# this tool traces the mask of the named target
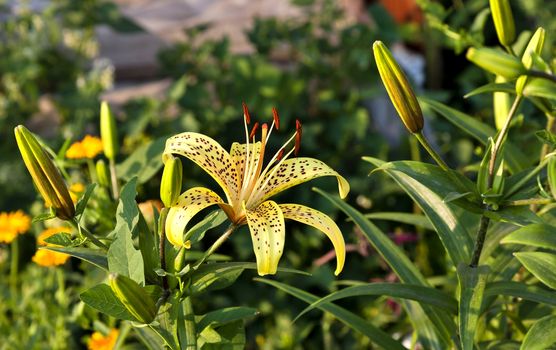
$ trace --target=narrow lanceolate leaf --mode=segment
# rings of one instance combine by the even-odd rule
[[[513,254],[522,264],[529,271],[543,283],[553,289],[556,289],[556,254],[543,252],[517,252]]]
[[[199,331],[203,330],[206,326],[214,326],[221,325],[240,320],[256,316],[259,312],[255,308],[243,307],[229,307],[209,312],[201,317],[197,322],[197,327]]]
[[[368,220],[360,213],[337,197],[330,195],[319,189],[314,189],[350,217],[361,230],[372,245],[403,283],[413,284],[425,286],[429,286],[426,280],[410,260],[402,249],[391,241],[386,234]],[[414,326],[420,335],[420,339],[426,343],[426,347],[437,349],[445,349],[451,341],[451,337],[456,331],[455,325],[451,317],[444,312],[440,312],[436,309],[426,304],[416,304],[415,302],[403,301],[402,303],[406,308]]]
[[[533,224],[517,229],[501,240],[501,243],[506,244],[520,244],[543,248],[556,250],[556,227],[546,224]]]
[[[513,56],[500,50],[485,47],[479,48],[470,47],[465,55],[467,59],[478,66],[491,73],[502,76],[510,80],[516,78],[525,72],[525,70],[520,60]]]
[[[366,157],[363,159],[378,167],[392,177],[421,208],[433,225],[454,265],[464,262],[469,261],[473,244],[471,237],[454,212],[455,205],[451,203],[446,203],[442,200],[447,194],[444,189],[449,189],[452,181],[443,170],[433,165],[416,162],[402,161],[386,163],[374,158]]]
[[[400,350],[405,350],[406,348],[399,342],[395,340],[388,334],[384,332],[369,322],[358,316],[334,304],[323,304],[318,308],[324,311],[328,312],[334,316],[343,323],[367,337],[375,344],[385,349]],[[308,303],[313,303],[317,301],[318,297],[304,291],[276,281],[257,278],[256,281],[268,284]]]
[[[505,296],[510,296],[543,304],[546,304],[556,306],[556,292],[534,285],[529,285],[521,282],[507,281],[498,281],[487,284],[484,293],[484,298],[497,297],[502,295]]]
[[[424,98],[419,98],[420,102],[434,110],[435,112],[444,117],[450,122],[486,146],[489,138],[496,136],[496,130],[470,116],[436,101]],[[516,146],[506,139],[503,151],[503,156],[511,173],[516,173],[526,168],[532,161],[531,157],[528,157]]]
[[[311,304],[298,315],[296,319],[308,312],[324,304],[349,297],[360,296],[387,296],[397,298],[413,300],[440,308],[454,315],[457,313],[457,301],[447,294],[437,289],[420,285],[415,285],[399,283],[368,283],[370,284],[352,286],[332,293],[320,299],[316,302]]]
[[[556,343],[556,315],[551,315],[542,318],[537,321],[529,330],[523,340],[520,350],[544,350],[549,348]]]
[[[377,213],[373,213],[365,214],[365,217],[369,219],[386,220],[422,227],[428,230],[434,230],[434,228],[430,221],[426,216],[418,214],[413,214],[402,212],[379,212]]]
[[[459,330],[462,350],[472,350],[477,326],[482,304],[486,282],[490,268],[486,266],[471,267],[463,263],[458,266],[458,275],[460,292],[459,309]]]

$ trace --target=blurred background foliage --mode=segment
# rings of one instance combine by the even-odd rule
[[[232,52],[228,38],[204,39],[202,34],[210,25],[200,25],[185,30],[185,39],[160,50],[158,78],[170,78],[171,84],[163,97],[137,97],[117,107],[124,150],[120,162],[141,145],[183,131],[198,131],[213,137],[226,147],[244,138],[240,102],[246,101],[255,120],[271,121],[271,108],[276,106],[281,118],[281,129],[271,140],[271,148],[276,149],[294,132],[296,118],[303,123],[302,155],[320,158],[347,178],[353,188],[347,200],[363,211],[414,211],[413,204],[393,183],[380,174],[368,178],[369,166],[360,160],[365,154],[387,160],[420,157],[391,110],[388,115],[399,124],[381,125],[372,104],[384,96],[370,51],[372,41],[379,39],[389,44],[400,43],[425,57],[425,84],[421,91],[492,124],[490,94],[463,100],[461,96],[491,79],[466,61],[461,53],[472,43],[492,45],[497,38],[486,12],[487,0],[453,1],[415,0],[422,10],[406,19],[377,1],[365,5],[362,17],[367,20],[349,21],[336,1],[296,1],[304,16],[289,19],[255,18],[246,35],[254,51],[247,55]],[[8,2],[0,5],[0,171],[0,210],[5,211],[20,209],[36,214],[42,210],[16,149],[12,131],[16,124],[26,124],[56,151],[87,134],[98,135],[99,100],[116,82],[114,68],[108,60],[100,58],[94,27],[102,23],[119,32],[141,31],[140,27],[120,13],[115,3],[98,0],[52,0],[38,12],[22,2],[15,13]],[[7,278],[0,279],[0,349],[78,349],[92,330],[117,325],[81,304],[77,294],[101,279],[93,267],[73,260],[62,267],[42,269],[29,261],[35,249],[33,236],[43,229],[35,223],[30,233],[19,238],[25,251],[20,257],[21,294],[15,299],[7,286]],[[330,317],[315,311],[292,324],[292,319],[305,305],[280,291],[253,281],[253,272],[245,273],[226,293],[215,291],[210,298],[195,301],[199,313],[220,307],[238,305],[257,307],[261,314],[247,326],[248,347],[266,349],[327,349],[372,348],[369,342]],[[289,224],[283,265],[311,271],[312,277],[279,274],[276,279],[321,296],[337,288],[331,263],[322,264],[331,248],[327,240],[311,229]],[[311,183],[296,193],[295,202],[308,204],[335,217],[345,236],[349,251],[342,280],[392,280],[392,274],[349,222],[309,189],[314,186],[334,191],[336,181],[325,179]],[[436,236],[402,223],[376,222],[394,237],[411,237],[399,240],[426,275],[443,278],[446,267]],[[437,146],[453,166],[461,166],[480,161],[482,147],[444,121],[428,115],[427,124]],[[341,302],[389,332],[404,335],[410,326],[398,304],[381,296],[370,303],[368,297]],[[512,1],[518,31],[543,25],[549,34],[555,31],[556,3],[537,0]],[[221,252],[240,260],[253,261],[250,238],[244,227]],[[144,180],[139,190],[139,200],[157,199],[160,175],[155,161],[151,173],[155,175]],[[199,168],[185,162],[185,188],[210,182]],[[0,275],[9,276],[9,246],[0,246]],[[543,115],[522,119],[531,132],[543,128]],[[386,134],[385,127],[399,129],[400,142],[392,141]],[[516,136],[535,147],[540,147],[528,132]],[[101,223],[95,215],[89,220],[108,231],[112,222]],[[544,49],[554,51],[554,36],[549,35]],[[102,211],[104,200],[98,197],[90,204]],[[211,242],[217,235],[208,233],[206,241]],[[288,202],[287,194],[280,201]]]

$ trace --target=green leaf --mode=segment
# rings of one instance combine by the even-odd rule
[[[83,194],[79,199],[76,205],[75,215],[76,217],[81,215],[85,210],[88,202],[96,186],[96,183],[88,184]]]
[[[371,244],[377,251],[403,283],[429,286],[426,280],[400,247],[395,245],[382,231],[368,220],[359,212],[336,196],[333,196],[319,189],[313,189],[324,197],[350,217],[361,230]],[[408,313],[414,325],[420,334],[423,341],[427,342],[426,347],[442,349],[447,347],[445,346],[450,343],[450,336],[455,333],[455,325],[450,317],[445,313],[440,312],[429,305],[416,305],[404,300],[403,305],[408,309]],[[442,337],[443,344],[437,341],[438,334]],[[432,323],[434,330],[430,327]]]
[[[145,280],[143,258],[141,252],[135,249],[132,237],[132,233],[138,223],[139,217],[139,212],[135,201],[136,191],[136,178],[134,178],[121,188],[120,201],[117,210],[117,220],[115,229],[110,235],[115,237],[115,241],[110,246],[107,257],[110,272],[117,273],[130,278],[140,284],[144,284]]]
[[[136,327],[132,330],[137,336],[141,342],[147,349],[152,350],[166,350],[164,343],[161,343],[159,335],[155,331],[150,328],[146,327]]]
[[[374,296],[387,296],[397,298],[408,299],[442,308],[453,314],[457,314],[457,301],[450,296],[443,292],[434,288],[417,285],[398,283],[371,283],[367,284],[352,286],[332,293],[312,304],[302,311],[296,318],[297,319],[306,313],[312,310],[322,304],[326,303],[330,303],[337,300],[349,297],[373,295]]]
[[[489,138],[496,136],[496,130],[489,126],[476,120],[476,119],[472,117],[440,103],[426,98],[419,98],[420,102],[431,108],[439,114],[484,145],[487,145]],[[509,170],[513,173],[517,173],[531,163],[532,159],[528,157],[516,146],[507,140],[506,139],[503,154],[503,158],[507,163]]]
[[[529,78],[523,90],[523,94],[528,97],[539,97],[554,100],[556,100],[556,83],[552,81],[546,79],[540,78]]]
[[[463,98],[468,98],[476,95],[485,93],[502,92],[510,93],[515,94],[515,86],[510,83],[507,82],[503,83],[489,83],[485,85],[479,87],[467,93]]]
[[[544,350],[549,348],[556,343],[556,315],[549,315],[538,320],[529,330],[525,336],[522,343],[520,350]]]
[[[556,289],[556,254],[543,252],[517,252],[513,254],[522,264],[529,271],[543,283],[553,289]]]
[[[57,252],[65,253],[72,256],[88,262],[104,270],[108,271],[108,263],[105,251],[93,249],[80,247],[64,247],[44,246],[39,249],[45,249]]]
[[[221,210],[215,210],[207,215],[206,217],[187,231],[184,237],[184,241],[190,240],[192,244],[201,240],[204,236],[207,231],[216,227],[217,227],[227,220],[226,214]]]
[[[100,284],[91,288],[80,294],[80,297],[83,302],[89,306],[107,315],[120,319],[133,321],[137,321],[127,310],[125,306],[120,302],[110,287],[105,284]]]
[[[47,243],[64,247],[69,247],[73,245],[70,234],[64,232],[60,232],[50,236],[44,240]]]
[[[399,161],[387,163],[371,157],[362,158],[378,167],[392,177],[420,207],[427,216],[435,229],[454,265],[470,260],[473,243],[469,233],[456,214],[453,202],[445,203],[443,199],[450,193],[457,191],[450,176],[443,170],[436,166],[419,162]]]
[[[331,314],[343,323],[367,337],[377,345],[385,349],[394,350],[398,349],[402,350],[406,349],[401,343],[391,338],[392,337],[364,319],[350,312],[345,309],[333,304],[327,303],[319,306],[320,309]],[[319,300],[319,298],[307,292],[276,281],[259,278],[255,278],[256,281],[268,284],[310,304],[311,304]]]
[[[529,285],[524,283],[511,281],[499,281],[495,282],[487,283],[484,294],[484,298],[491,297],[496,297],[502,295],[516,297],[535,302],[556,306],[556,292],[552,291],[533,285]]]
[[[258,313],[257,309],[246,307],[229,307],[209,312],[205,315],[201,316],[197,322],[197,329],[201,330],[208,326],[216,326],[256,316]]]
[[[217,328],[215,332],[218,337],[218,342],[212,344],[210,343],[205,343],[202,347],[203,350],[241,350],[245,349],[246,342],[244,322],[240,320],[225,325]],[[211,329],[211,327],[206,327],[205,330]]]
[[[33,223],[35,223],[52,219],[56,217],[56,213],[54,209],[51,207],[49,211],[49,212],[37,215],[38,216],[33,217],[32,222]]]
[[[458,274],[460,295],[459,306],[459,331],[462,350],[473,350],[474,339],[481,310],[486,282],[490,269],[488,266],[471,267],[462,262],[457,268]]]
[[[190,291],[192,295],[225,288],[233,284],[245,269],[257,270],[256,263],[236,262],[225,262],[223,263],[212,263],[201,265],[198,269],[191,273],[191,280]],[[278,268],[278,272],[288,272],[309,275],[308,273],[294,269],[282,268]]]
[[[556,227],[546,224],[533,224],[517,229],[501,240],[501,243],[506,244],[519,244],[548,249],[552,249],[556,250]]]
[[[364,216],[369,219],[388,220],[403,223],[420,227],[422,227],[428,230],[434,230],[434,228],[427,217],[423,215],[416,214],[412,214],[401,212],[381,212],[377,213],[364,214]]]
[[[151,142],[140,146],[127,158],[121,163],[116,166],[118,176],[126,181],[128,181],[137,175],[139,184],[144,183],[157,173],[162,166],[161,156],[165,146],[166,138],[162,137]]]
[[[552,147],[556,147],[556,134],[553,133],[547,130],[542,130],[535,132],[535,136],[543,143],[548,145]]]

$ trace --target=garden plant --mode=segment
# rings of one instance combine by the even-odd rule
[[[442,5],[420,0],[430,31],[449,41],[488,83],[474,86],[465,94],[466,101],[477,101],[491,118],[488,122],[438,100],[434,94],[418,94],[389,48],[390,39],[359,24],[344,30],[337,47],[314,33],[331,27],[338,13],[328,1],[319,21],[297,25],[258,20],[249,35],[258,53],[249,58],[228,53],[226,40],[192,45],[200,27],[188,31],[191,40],[160,53],[168,74],[177,76],[164,100],[137,100],[123,110],[129,115],[142,114],[134,123],[118,120],[107,102],[101,102],[97,126],[100,138],[88,134],[77,141],[66,140],[56,151],[41,137],[22,124],[14,128],[16,144],[26,168],[40,197],[34,198],[33,220],[20,210],[0,213],[0,241],[9,244],[9,271],[5,306],[0,305],[0,332],[24,332],[24,322],[50,325],[29,338],[7,337],[1,348],[79,348],[73,333],[86,337],[89,349],[127,348],[174,349],[323,348],[446,349],[548,349],[556,345],[556,125],[556,63],[550,30],[540,27],[518,34],[510,0],[475,1],[479,8],[472,28],[457,30],[445,20]],[[355,160],[348,150],[372,144],[362,103],[382,86],[408,134],[411,160],[390,160],[381,145],[371,150],[379,155]],[[275,316],[272,327],[280,329],[279,307],[252,307],[248,300],[263,290],[298,313],[285,321],[293,339],[280,343],[270,330],[249,340],[255,319]],[[426,127],[435,124],[470,139],[474,155],[462,163],[446,155]],[[23,236],[33,226],[42,228],[32,262],[52,269],[46,274],[22,271]],[[283,74],[264,59],[295,28],[289,53],[302,59]],[[310,265],[319,255],[300,259],[311,252],[312,229],[327,237],[325,253],[315,271]],[[404,249],[401,233],[388,234],[382,221],[387,220],[413,231],[412,239],[419,240],[415,250]],[[370,279],[365,267],[350,267],[357,259],[376,260],[383,272],[380,278]],[[45,304],[32,302],[39,294],[68,310],[44,317]],[[335,60],[348,64],[310,84],[303,79],[327,70]],[[322,340],[312,341],[313,326],[305,321],[319,314]],[[497,40],[488,46],[479,32],[492,24]],[[151,116],[177,108],[179,116],[164,123]],[[364,203],[402,197],[401,208]],[[319,139],[328,136],[338,145],[319,152]],[[356,45],[366,39],[365,51],[342,51],[342,45]],[[82,263],[78,268],[61,270],[71,256]],[[165,131],[143,142],[150,125]],[[382,197],[370,193],[373,181],[382,186]],[[30,321],[17,321],[21,311],[31,312]],[[197,54],[218,64],[203,67]],[[28,283],[26,279],[44,279],[43,287]],[[335,85],[355,87],[348,92],[331,88]],[[310,193],[304,183],[313,180],[316,185]],[[271,41],[261,31],[277,32]],[[96,330],[88,337],[79,327]],[[320,91],[315,95],[306,96],[309,89]],[[374,89],[361,87],[370,80]],[[250,81],[261,90],[250,90]],[[43,345],[38,338],[52,339]]]

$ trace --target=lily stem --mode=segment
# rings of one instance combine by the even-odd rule
[[[448,165],[447,165],[437,152],[432,148],[428,141],[424,136],[421,131],[418,132],[413,134],[429,154],[435,161],[443,170],[448,171],[449,169]]]
[[[203,256],[194,263],[192,267],[194,269],[198,268],[201,264],[221,246],[229,237],[235,230],[237,226],[238,225],[231,223],[226,230],[212,245],[203,255]]]
[[[517,95],[511,107],[505,122],[497,136],[493,146],[488,170],[488,189],[492,188],[493,183],[496,160],[503,142],[504,141],[510,126],[512,120],[516,113],[523,98],[523,95]],[[484,213],[481,216],[474,247],[471,261],[469,266],[474,268],[478,266],[480,259],[490,220]],[[490,206],[485,204],[484,208],[485,212],[490,210]]]
[[[119,198],[119,190],[117,176],[116,170],[115,163],[114,159],[109,159],[109,165],[111,180],[113,198],[117,201]]]
[[[532,198],[528,199],[524,199],[518,200],[508,201],[501,203],[505,206],[513,206],[534,205],[540,205],[553,203],[555,201],[551,198]]]
[[[166,271],[166,267],[165,250],[166,241],[165,224],[168,213],[168,208],[163,208],[160,213],[159,226],[160,239],[159,240],[159,246],[160,264],[162,270]],[[166,275],[162,277],[162,282],[165,293],[168,293],[169,289],[168,277]]]
[[[186,297],[183,301],[184,323],[185,327],[186,343],[183,349],[188,350],[197,350],[197,341],[196,328],[195,317],[191,301],[191,297]]]
[[[107,246],[92,234],[88,229],[83,226],[81,226],[77,220],[73,219],[74,220],[69,220],[70,224],[75,228],[78,230],[79,234],[84,236],[90,240],[94,244],[98,247],[103,249],[104,250],[108,250],[108,246]]]

